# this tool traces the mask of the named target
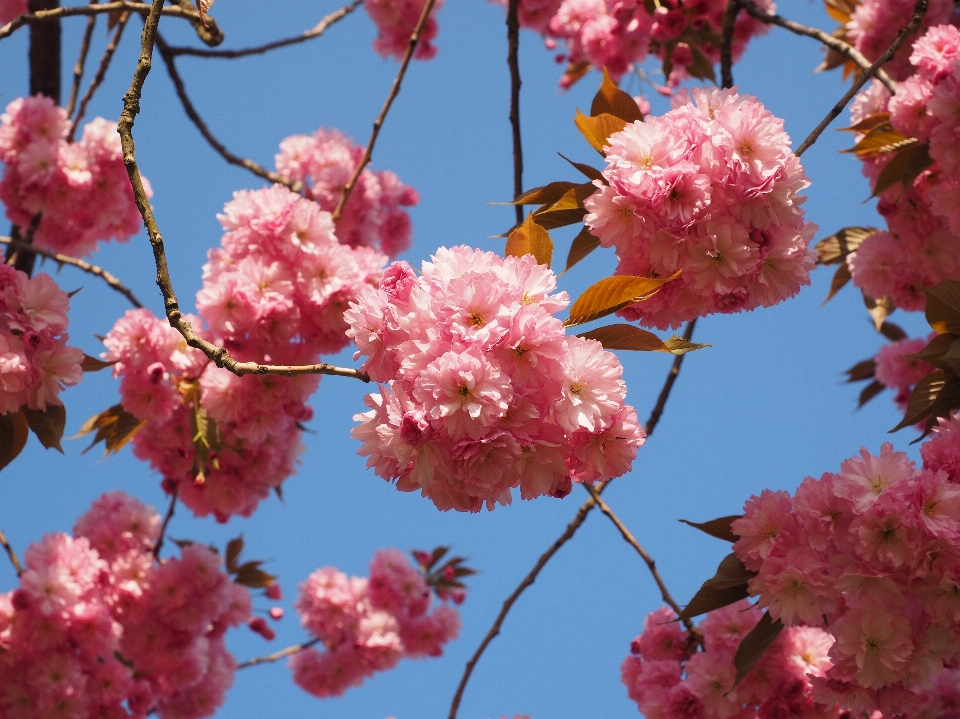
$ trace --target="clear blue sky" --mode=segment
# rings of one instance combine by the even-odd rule
[[[855,413],[857,388],[842,386],[842,372],[881,345],[852,286],[823,308],[831,271],[821,269],[798,297],[770,310],[700,320],[695,339],[714,346],[689,355],[660,427],[638,456],[633,473],[616,481],[605,497],[652,555],[678,602],[686,602],[728,548],[676,522],[738,513],[746,497],[767,487],[793,490],[803,477],[833,470],[863,445],[875,452],[886,439],[907,450],[911,433],[885,434],[898,420],[889,391]],[[405,663],[337,699],[318,701],[294,686],[284,663],[241,671],[220,715],[237,719],[270,716],[367,719],[444,717],[466,661],[486,632],[502,602],[575,513],[587,494],[579,487],[565,500],[542,499],[475,515],[439,513],[427,499],[398,492],[366,469],[348,433],[366,387],[349,379],[325,378],[313,400],[315,412],[299,471],[284,484],[285,504],[270,498],[252,518],[221,525],[177,512],[170,535],[219,544],[243,532],[249,558],[268,559],[267,570],[281,576],[288,613],[270,644],[242,627],[228,641],[240,661],[305,639],[291,606],[298,581],[325,564],[362,576],[377,547],[425,548],[449,543],[481,573],[471,579],[461,636],[440,659]],[[487,203],[510,199],[512,180],[504,11],[482,0],[449,0],[440,13],[437,59],[413,64],[378,142],[373,165],[392,170],[421,193],[422,203],[412,211],[415,244],[405,258],[416,265],[439,246],[465,243],[502,251],[502,241],[488,239],[511,225],[512,209]],[[648,571],[606,518],[596,512],[523,596],[475,671],[460,711],[463,719],[489,719],[521,712],[539,719],[583,719],[637,716],[619,679],[619,666],[646,613],[661,603]],[[179,67],[196,105],[215,134],[234,151],[270,167],[279,142],[288,135],[334,126],[364,143],[398,64],[377,57],[370,46],[376,29],[360,10],[313,42],[238,61],[183,58]],[[184,306],[190,308],[206,253],[222,236],[215,215],[235,190],[262,187],[262,180],[223,162],[188,123],[159,59],[146,84],[135,132],[141,169],[154,186],[154,208],[166,241],[174,284]],[[20,553],[45,532],[66,531],[100,492],[120,488],[163,509],[159,478],[127,450],[103,461],[98,450],[80,456],[85,440],[65,443],[66,456],[43,451],[35,440],[1,476],[0,526]],[[586,109],[600,79],[594,72],[567,94],[556,89],[560,70],[536,35],[521,36],[522,114],[527,188],[576,174],[556,153],[596,164],[598,159],[572,126],[575,107]],[[756,95],[781,118],[796,146],[846,89],[838,73],[812,75],[822,56],[816,42],[775,30],[753,43],[733,73],[742,90]],[[847,225],[879,223],[856,159],[836,154],[850,136],[831,130],[802,158],[810,178],[808,218],[821,226],[819,237]],[[240,47],[302,32],[338,6],[333,0],[219,0],[212,10],[228,36],[224,47]],[[71,339],[91,355],[103,350],[94,335],[104,335],[127,306],[94,278],[65,268],[58,279],[67,290],[83,288],[72,300]],[[157,314],[162,311],[149,245],[143,233],[128,244],[105,247],[93,260],[119,275]],[[672,360],[667,354],[623,354],[630,403],[646,418]],[[136,61],[140,38],[132,23],[90,113],[116,120]],[[101,372],[64,394],[70,436],[88,416],[117,403],[116,382]],[[0,43],[0,104],[27,92],[26,30]],[[573,296],[614,267],[613,256],[599,252],[563,278],[560,285]],[[831,29],[833,25],[815,0],[800,0],[781,7],[790,17]],[[68,83],[84,19],[64,21],[64,83]],[[197,42],[183,22],[165,17],[160,28],[171,42]],[[893,317],[915,335],[926,326],[919,315]],[[14,586],[12,569],[0,561],[0,591]],[[107,37],[101,22],[90,58],[95,64]],[[558,257],[565,254],[572,233],[555,232]],[[656,115],[668,109],[664,98],[651,97]],[[348,352],[334,361],[353,363]]]

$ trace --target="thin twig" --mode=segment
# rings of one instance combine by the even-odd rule
[[[721,87],[725,89],[733,87],[732,64],[733,64],[732,47],[736,17],[740,8],[738,0],[727,0],[722,20],[722,34],[720,51],[721,57]]]
[[[70,95],[66,108],[66,114],[68,119],[73,113],[84,71],[86,59],[90,46],[92,40],[92,36],[96,23],[97,16],[92,15],[88,17],[86,26],[74,71],[74,77]],[[90,0],[91,4],[97,4],[100,0]]]
[[[520,121],[520,96],[521,80],[519,70],[519,21],[518,16],[519,0],[509,0],[506,24],[508,29],[508,64],[510,69],[511,85],[511,101],[509,118],[512,126],[513,152],[514,188],[513,198],[519,198],[523,191],[522,181],[523,163]],[[516,221],[518,225],[523,223],[523,207],[515,204]]]
[[[272,50],[300,43],[320,36],[331,26],[348,15],[363,3],[363,0],[355,0],[351,3],[327,15],[314,27],[297,36],[271,42],[258,46],[236,50],[213,50],[180,46],[167,46],[172,56],[186,55],[197,57],[230,59],[265,53]]]
[[[795,153],[799,157],[811,146],[813,145],[826,128],[844,109],[848,103],[868,80],[873,77],[879,68],[893,57],[906,40],[909,35],[916,31],[922,22],[927,10],[928,0],[917,0],[911,20],[899,33],[897,37],[888,49],[866,70],[860,74],[848,91],[804,141]]]
[[[122,10],[127,10],[142,13],[149,11],[151,7],[148,3],[132,2],[125,0],[117,0],[104,4],[62,7],[21,15],[5,25],[0,27],[0,40],[4,39],[23,26],[51,19],[74,16],[84,16],[97,15]],[[163,14],[190,20],[199,20],[198,14],[174,5],[163,8],[159,11]]]
[[[540,557],[534,566],[504,603],[493,624],[476,650],[468,661],[452,701],[448,719],[455,719],[465,689],[475,667],[490,642],[499,634],[503,622],[513,606],[525,590],[534,583],[540,572],[563,545],[573,537],[593,508],[598,505],[592,496],[581,505],[576,514],[565,530]],[[652,414],[648,420],[646,432],[648,437],[652,434],[658,422],[682,364],[683,355],[678,355],[674,361]],[[694,320],[687,324],[684,337],[687,341],[691,340],[695,324]],[[599,484],[595,491],[599,497],[611,481]]]
[[[170,277],[163,239],[148,200],[136,159],[135,144],[132,133],[144,83],[152,64],[152,54],[157,27],[163,6],[163,0],[154,0],[144,25],[140,55],[130,88],[124,96],[124,107],[117,122],[121,140],[124,162],[137,204],[150,240],[157,270],[157,283],[163,296],[165,314],[169,322],[184,338],[188,345],[201,351],[218,366],[240,376],[247,374],[264,374],[290,376],[306,374],[322,374],[349,377],[366,382],[371,381],[367,374],[356,369],[335,367],[326,363],[295,366],[261,365],[254,362],[239,362],[230,355],[227,350],[203,339],[197,335],[192,326],[183,316]]]
[[[663,601],[671,607],[678,616],[681,614],[681,609],[668,590],[656,567],[655,561],[642,547],[619,518],[602,498],[597,490],[589,483],[582,484],[603,514],[609,518],[620,532],[626,542],[634,548],[646,564],[661,593]],[[682,622],[689,633],[699,642],[699,632],[688,617]]]
[[[333,214],[333,221],[337,222],[341,217],[345,206],[362,172],[371,161],[373,149],[385,118],[394,100],[399,93],[402,81],[416,48],[425,25],[435,4],[436,0],[427,0],[409,41],[407,49],[396,76],[379,115],[374,122],[371,135],[364,153],[352,176],[344,188],[342,196]]]
[[[645,431],[648,437],[652,434],[662,416],[674,384],[678,376],[686,354],[682,354],[675,357],[657,401],[649,417],[645,426]],[[693,320],[689,321],[682,338],[689,342],[692,338],[693,333],[696,323],[696,317]]]
[[[106,73],[130,16],[130,12],[125,12],[120,17],[112,39],[105,49],[96,74],[80,103],[77,114],[71,125],[68,136],[68,141],[72,142],[80,123],[85,115],[87,107],[93,96],[104,80]]]
[[[159,555],[164,543],[165,536],[168,526],[174,515],[176,503],[178,498],[178,493],[179,485],[175,485],[171,497],[167,512],[162,523],[159,535],[153,549],[153,554],[155,559],[159,559]]]
[[[273,654],[248,660],[237,665],[237,670],[261,664],[275,662],[286,657],[304,650],[318,643],[319,638],[314,638],[301,644],[291,646],[284,649]]]
[[[871,67],[871,62],[852,45],[817,28],[810,27],[782,17],[775,14],[768,14],[761,9],[751,0],[732,0],[750,15],[756,19],[768,24],[773,24],[788,30],[796,34],[813,38],[852,61],[864,72]],[[877,69],[873,75],[894,95],[896,91],[896,84],[883,69]]]
[[[22,576],[23,570],[15,552],[2,531],[0,531],[0,545],[2,545],[8,556],[10,561],[12,564],[18,577]]]
[[[246,169],[254,174],[271,182],[282,184],[295,192],[300,192],[303,188],[303,182],[295,181],[267,169],[250,159],[238,156],[229,151],[211,132],[195,108],[186,92],[184,84],[175,64],[175,60],[168,45],[164,42],[161,36],[157,32],[156,37],[156,46],[165,64],[178,96],[187,115],[213,149],[229,163]]]
[[[115,290],[124,295],[131,304],[138,309],[144,307],[130,290],[108,271],[98,266],[89,263],[81,259],[46,250],[40,249],[14,238],[0,236],[0,244],[9,245],[16,249],[27,250],[35,254],[51,259],[62,265],[66,264],[98,277]]]

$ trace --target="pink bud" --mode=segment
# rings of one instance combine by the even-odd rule
[[[455,571],[453,566],[448,566],[443,570],[443,575],[444,579],[450,581],[454,580],[456,576]]]
[[[380,289],[393,300],[404,302],[408,299],[412,288],[417,282],[416,272],[406,261],[396,261],[386,269],[380,283]]]
[[[155,362],[150,365],[147,370],[149,381],[153,384],[159,383],[163,378],[166,372],[165,367],[162,362]]]
[[[545,46],[547,50],[551,50],[555,49],[557,45],[556,41],[551,38],[546,38],[544,42]]]
[[[465,599],[466,595],[466,591],[461,588],[454,588],[450,593],[450,597],[453,602],[458,605],[462,604]]]
[[[412,553],[415,559],[421,566],[426,567],[430,562],[431,558],[431,554],[422,550],[414,550]]]
[[[278,601],[282,599],[282,592],[280,584],[275,582],[267,587],[265,591],[266,597],[275,601]]]
[[[693,60],[693,54],[689,44],[680,41],[676,46],[673,52],[672,59],[675,66],[687,67]]]
[[[284,612],[283,608],[275,606],[269,609],[269,615],[273,620],[278,621],[284,616]]]
[[[432,428],[423,411],[419,410],[413,410],[405,413],[401,421],[400,428],[400,435],[404,442],[414,447],[420,447],[427,441],[432,433]]]
[[[270,628],[262,617],[251,617],[248,621],[248,627],[253,631],[269,641],[275,638],[275,632]]]

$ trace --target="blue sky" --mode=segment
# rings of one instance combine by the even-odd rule
[[[677,601],[686,602],[728,548],[675,521],[738,514],[745,499],[764,488],[794,489],[805,476],[834,470],[863,445],[875,452],[885,440],[906,451],[913,434],[886,434],[899,421],[888,392],[856,413],[858,389],[842,385],[843,371],[881,345],[852,286],[822,307],[832,272],[820,268],[797,298],[770,309],[700,320],[695,339],[713,346],[688,356],[662,422],[635,462],[635,471],[612,484],[605,498],[652,555]],[[337,699],[317,700],[294,686],[283,663],[241,671],[220,716],[235,718],[271,716],[421,719],[445,715],[466,661],[488,629],[502,602],[571,519],[587,493],[579,487],[565,500],[541,499],[474,515],[439,513],[427,499],[398,492],[365,468],[348,433],[367,387],[356,381],[330,377],[321,381],[299,471],[284,484],[285,503],[270,498],[252,518],[221,525],[177,512],[170,535],[221,544],[243,532],[248,557],[268,560],[267,570],[281,577],[288,613],[270,644],[242,627],[228,642],[240,661],[306,639],[291,608],[297,582],[325,564],[362,576],[377,547],[425,548],[449,543],[478,570],[462,609],[463,631],[440,659],[407,662]],[[488,204],[511,198],[512,176],[504,11],[482,0],[449,0],[440,12],[437,59],[413,63],[374,152],[373,167],[392,170],[419,191],[422,203],[412,210],[415,245],[403,258],[417,265],[439,246],[463,243],[502,251],[502,240],[489,239],[511,226],[513,208]],[[619,666],[645,615],[661,603],[645,567],[606,518],[595,512],[519,601],[475,671],[460,710],[464,719],[489,719],[520,712],[544,719],[637,716],[619,679]],[[282,138],[332,126],[364,143],[398,66],[372,52],[375,26],[360,10],[316,40],[264,56],[231,61],[182,58],[179,65],[189,92],[212,130],[230,149],[270,167]],[[184,307],[191,307],[208,249],[218,244],[221,232],[215,216],[235,190],[262,187],[261,179],[226,164],[206,145],[184,114],[159,60],[146,83],[135,132],[141,168],[154,187],[153,205],[166,242],[173,280]],[[0,526],[19,552],[46,532],[65,531],[103,491],[120,488],[162,509],[159,478],[127,450],[105,460],[80,440],[65,443],[65,456],[45,451],[34,441],[1,475]],[[566,94],[556,88],[561,69],[535,34],[521,34],[522,116],[526,188],[576,175],[556,153],[599,164],[571,122],[576,108],[587,109],[600,77],[593,72]],[[753,42],[733,73],[742,91],[759,96],[798,144],[846,89],[838,73],[812,74],[821,57],[817,43],[777,29]],[[855,158],[837,153],[850,138],[830,128],[802,160],[811,179],[806,215],[821,226],[818,238],[847,225],[880,224]],[[221,0],[212,8],[227,37],[225,47],[240,47],[302,32],[338,6],[329,0]],[[83,288],[72,300],[71,341],[93,355],[103,350],[93,335],[104,335],[127,306],[94,278],[66,268],[57,276],[64,288]],[[93,260],[118,275],[158,314],[162,311],[149,244],[142,233],[127,244],[104,247]],[[671,362],[670,355],[622,353],[629,401],[647,417]],[[140,39],[132,23],[89,115],[116,119],[136,61]],[[116,381],[99,372],[64,394],[71,436],[85,419],[117,402]],[[0,104],[27,92],[26,31],[0,43]],[[599,251],[560,280],[572,297],[614,268],[613,255]],[[833,24],[815,0],[798,0],[780,8],[787,16],[832,30]],[[64,86],[74,63],[84,19],[64,21]],[[197,42],[183,22],[165,18],[160,27],[170,43]],[[893,317],[915,335],[926,327],[921,316]],[[574,231],[554,232],[558,256],[563,256]],[[0,591],[14,586],[12,569],[0,562]],[[107,38],[102,22],[90,56],[95,64]],[[665,99],[651,96],[655,115],[668,109]],[[636,79],[622,83],[631,92],[641,91]],[[352,364],[347,351],[333,361]]]

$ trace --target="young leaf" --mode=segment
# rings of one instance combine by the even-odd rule
[[[900,326],[890,322],[883,322],[880,328],[880,333],[886,338],[892,342],[895,342],[906,338],[907,334]]]
[[[534,188],[525,192],[508,204],[518,205],[551,204],[558,200],[570,189],[576,186],[576,183],[565,181],[556,181],[544,186]]]
[[[532,255],[540,265],[550,266],[553,252],[553,243],[548,232],[535,221],[531,212],[520,227],[510,232],[506,245],[505,256],[521,257],[527,254]]]
[[[740,538],[732,531],[731,526],[733,521],[742,517],[742,515],[733,515],[719,518],[703,523],[697,523],[682,519],[678,520],[681,522],[697,529],[709,535],[719,539],[731,542],[735,542]]]
[[[828,295],[822,304],[826,304],[852,278],[848,265],[844,262],[838,266],[837,270],[832,278],[831,285]]]
[[[894,152],[908,146],[919,143],[916,138],[909,138],[896,131],[888,121],[873,128],[851,149],[840,152],[853,153],[861,160],[876,157]]]
[[[65,407],[61,405],[48,405],[47,410],[42,412],[25,407],[21,408],[29,426],[43,446],[47,449],[53,448],[63,454],[63,450],[60,443],[64,432],[66,417]]]
[[[595,117],[587,117],[577,109],[575,119],[575,124],[591,146],[604,156],[603,146],[607,144],[607,140],[612,134],[622,131],[626,125],[623,120],[607,113],[603,113]]]
[[[228,542],[226,549],[226,567],[229,573],[233,573],[237,571],[237,561],[242,551],[244,544],[242,534],[236,538]]]
[[[122,405],[118,404],[88,419],[82,426],[75,437],[83,436],[96,430],[96,434],[92,443],[81,454],[85,453],[102,440],[105,445],[105,456],[118,451],[146,424],[146,420],[140,420],[123,409]]]
[[[555,202],[540,208],[534,212],[537,224],[548,230],[580,222],[586,214],[586,210],[583,204],[584,200],[599,189],[591,183],[582,183],[568,190]]]
[[[215,0],[196,0],[199,18],[204,25],[208,27],[207,14],[214,1]]]
[[[861,227],[855,226],[844,228],[832,235],[825,238],[816,244],[815,248],[818,254],[818,264],[827,265],[845,262],[847,256],[857,250],[862,242],[868,237],[880,231],[879,229],[871,227]]]
[[[567,87],[571,87],[588,73],[594,66],[589,62],[569,62],[564,72],[564,79],[569,83]]]
[[[85,354],[81,364],[82,371],[87,372],[96,372],[116,364],[116,361],[108,362],[103,361]]]
[[[22,412],[17,412],[0,415],[0,470],[10,464],[20,453],[24,447],[29,433],[28,423]]]
[[[950,333],[960,335],[960,281],[948,281],[923,290],[926,296],[926,318],[931,327],[940,334]]]
[[[643,116],[632,96],[622,90],[612,81],[606,67],[603,71],[603,78],[600,89],[592,101],[590,115],[594,117],[604,114],[608,114],[620,119],[627,123],[643,120]]]
[[[592,180],[599,180],[605,184],[609,184],[603,176],[600,170],[589,165],[572,161],[561,153],[557,153],[561,158],[565,160],[587,177]]]
[[[841,131],[847,131],[862,134],[866,134],[878,127],[890,125],[890,113],[886,112],[880,112],[868,116],[854,125],[844,128],[840,128]]]
[[[856,382],[874,378],[875,374],[876,366],[875,360],[871,358],[857,363],[846,372],[848,383]]]
[[[678,355],[704,347],[708,345],[689,342],[675,336],[665,341],[648,331],[626,324],[616,324],[595,329],[578,336],[598,341],[608,350],[623,350],[667,352]]]
[[[929,156],[929,144],[913,144],[903,148],[900,152],[883,167],[877,178],[872,197],[876,197],[886,190],[902,181],[904,189],[910,187],[919,175],[933,164],[934,160]]]
[[[874,321],[875,327],[879,332],[886,318],[895,311],[896,308],[891,297],[887,296],[876,299],[870,297],[864,293],[863,297],[865,305]]]
[[[858,4],[855,0],[825,0],[826,11],[834,20],[844,25],[849,22]]]
[[[588,255],[600,245],[600,240],[590,233],[588,228],[584,227],[573,240],[567,259],[565,272],[569,270]]]
[[[253,588],[263,588],[271,586],[277,578],[258,568],[261,562],[248,562],[237,568],[234,579],[236,583]]]
[[[874,380],[861,391],[858,401],[858,409],[863,407],[868,402],[887,388],[878,381]]]
[[[697,46],[691,46],[691,50],[693,55],[693,60],[687,67],[687,71],[692,77],[703,80],[707,80],[716,83],[716,76],[714,70],[713,65],[707,56]]]
[[[741,641],[734,658],[734,663],[736,670],[734,689],[769,648],[783,629],[783,624],[778,620],[774,621],[766,611],[758,623]]]
[[[721,562],[715,576],[705,582],[679,616],[681,620],[689,619],[704,613],[718,609],[741,600],[749,596],[748,582],[756,573],[748,571],[743,564],[735,554],[729,554]]]
[[[613,313],[639,301],[649,298],[658,291],[661,286],[679,276],[679,269],[674,275],[664,278],[652,278],[624,275],[617,275],[606,278],[589,287],[571,306],[570,317],[563,325],[567,327],[585,323]]]
[[[910,395],[904,418],[891,432],[913,425],[928,416],[939,394],[947,384],[948,378],[944,370],[936,369],[918,382]]]

